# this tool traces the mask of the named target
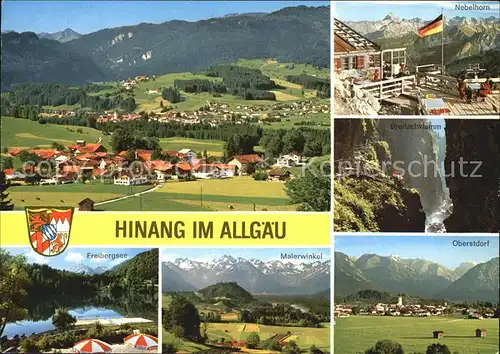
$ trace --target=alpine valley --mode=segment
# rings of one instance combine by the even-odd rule
[[[471,262],[463,263],[454,269],[446,268],[438,263],[422,259],[404,259],[397,256],[381,256],[374,254],[364,254],[358,258],[349,256],[340,252],[335,252],[335,296],[347,296],[362,290],[369,289],[393,293],[403,293],[413,296],[442,299],[452,301],[498,301],[499,295],[499,257],[494,258],[484,263],[476,264]]]
[[[275,58],[279,60],[328,67],[329,55],[329,23],[330,12],[327,6],[315,7],[300,6],[286,8],[270,13],[239,14],[191,22],[176,20],[157,24],[145,23],[115,28],[108,28],[82,35],[70,29],[54,33],[42,33],[2,31],[2,91],[7,90],[13,85],[26,82],[59,83],[74,85],[95,81],[106,81],[140,75],[155,75],[171,72],[201,70],[216,64],[233,62],[241,58]]]
[[[177,292],[198,290],[210,285],[221,282],[236,282],[250,293],[257,294],[292,295],[312,295],[329,291],[330,287],[330,261],[326,260],[300,264],[277,260],[265,261],[254,259],[235,258],[231,256],[226,255],[208,262],[203,262],[180,258],[162,263],[162,292]]]

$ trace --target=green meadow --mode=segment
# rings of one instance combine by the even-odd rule
[[[335,353],[350,354],[364,353],[368,349],[375,345],[377,341],[387,339],[400,343],[406,353],[423,353],[430,344],[437,343],[446,344],[452,353],[457,352],[461,354],[493,354],[497,352],[499,343],[498,326],[498,319],[471,320],[460,317],[430,317],[426,318],[408,317],[373,316],[352,316],[345,318],[335,318],[334,333],[334,345]],[[475,338],[475,332],[476,328],[483,328],[487,330],[487,336],[483,338]],[[444,331],[444,339],[433,339],[432,331]]]

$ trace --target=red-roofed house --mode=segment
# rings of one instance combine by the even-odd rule
[[[8,150],[8,154],[13,157],[17,156],[18,154],[24,150],[25,149],[17,148],[12,148]]]
[[[5,169],[3,171],[6,180],[24,180],[25,176],[25,175],[12,169]]]
[[[236,172],[237,174],[241,175],[246,174],[247,167],[251,164],[255,164],[263,162],[263,160],[259,155],[255,154],[247,154],[249,155],[244,155],[234,156],[228,163],[229,165],[233,165],[237,167]]]
[[[151,164],[154,172],[155,172],[157,181],[162,182],[173,177],[174,173],[174,165],[167,163],[163,161],[159,162],[157,161],[153,161],[155,162]]]
[[[138,149],[135,151],[136,159],[139,159],[143,161],[150,161],[153,153],[153,150],[150,150]]]

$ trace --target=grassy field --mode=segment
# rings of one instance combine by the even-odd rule
[[[261,340],[267,339],[278,333],[285,333],[290,331],[299,347],[303,350],[308,350],[313,345],[322,350],[329,352],[330,344],[330,323],[323,323],[324,328],[292,327],[271,326],[254,324],[238,323],[210,323],[208,330],[208,337],[211,339],[218,339],[222,338],[236,340],[245,340],[251,332],[257,332]]]
[[[331,124],[330,114],[326,113],[311,113],[306,116],[290,116],[286,118],[282,118],[282,122],[274,122],[269,125],[267,123],[266,125],[262,124],[264,129],[285,129],[298,128],[302,126],[293,124],[298,123],[306,121],[309,122],[311,121],[317,124],[311,126],[307,125],[307,127],[312,127],[320,129],[330,129],[330,122]]]
[[[416,352],[425,352],[427,346],[433,343],[447,344],[452,353],[456,351],[461,354],[492,354],[497,352],[499,343],[498,328],[498,319],[476,320],[465,320],[460,317],[436,317],[424,318],[404,317],[400,318],[381,316],[352,316],[347,318],[337,318],[334,330],[334,348],[336,353],[353,354],[367,350],[379,340],[388,339],[398,342],[403,346],[405,353]],[[475,338],[475,328],[487,328],[487,338]],[[432,331],[440,330],[445,332],[444,339],[432,339]]]
[[[109,184],[95,183],[97,184],[75,184],[55,185],[33,186],[13,186],[9,188],[9,193],[16,209],[22,209],[26,206],[71,206],[76,207],[80,201],[88,197],[96,202],[98,202],[121,197],[126,195],[136,193],[152,187],[147,185],[128,187]],[[101,209],[99,206],[95,208]]]
[[[224,141],[218,140],[199,140],[186,138],[176,137],[170,138],[160,138],[160,144],[163,150],[176,150],[178,151],[184,148],[189,148],[197,152],[201,153],[206,149],[208,156],[222,156],[224,147]]]
[[[98,130],[92,128],[47,124],[40,124],[37,122],[25,119],[9,117],[1,117],[1,147],[14,148],[12,147],[27,148],[39,147],[44,148],[51,147],[53,142],[57,142],[61,144],[66,145],[73,143],[77,140],[85,140],[94,144],[101,136],[103,145],[110,149],[110,137],[104,135]],[[81,133],[77,132],[81,128]]]
[[[282,63],[269,59],[241,59],[235,64],[242,66],[261,70],[265,74],[285,88],[281,90],[274,90],[277,101],[290,101],[313,97],[315,96],[315,90],[303,89],[299,85],[286,81],[287,75],[298,75],[303,73],[324,78],[330,77],[328,69],[318,69],[312,66],[302,64]],[[204,79],[212,81],[222,81],[221,78],[210,77],[195,73],[183,72],[181,73],[171,73],[164,75],[157,76],[155,81],[151,80],[138,83],[134,89],[135,100],[138,106],[137,111],[156,111],[161,109],[160,105],[161,95],[151,95],[146,92],[150,89],[166,87],[173,87],[175,79],[185,80],[190,79]],[[263,100],[249,101],[227,94],[220,97],[215,97],[208,93],[197,93],[193,94],[182,92],[182,101],[173,105],[177,111],[185,111],[194,110],[206,105],[208,101],[226,104],[233,108],[238,105],[271,105],[277,102]]]
[[[153,192],[145,194],[141,197],[135,197],[101,206],[106,210],[122,211],[127,210],[140,210],[141,206],[143,211],[229,211],[232,205],[234,211],[254,211],[254,205],[257,212],[266,209],[270,211],[295,211],[295,206],[289,204],[289,200],[284,190],[283,184],[275,182],[256,181],[249,177],[236,177],[231,179],[219,180],[201,180],[186,182],[168,182],[161,188]]]

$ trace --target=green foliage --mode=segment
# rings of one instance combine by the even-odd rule
[[[24,353],[40,353],[40,349],[35,341],[29,338],[25,338],[20,342],[21,352]]]
[[[402,347],[399,343],[389,340],[381,340],[376,343],[375,347],[373,347],[364,352],[366,353],[364,354],[404,354],[404,351]]]
[[[246,340],[246,344],[247,348],[252,349],[254,349],[258,347],[260,343],[260,338],[257,332],[251,332],[248,336]]]
[[[122,288],[127,289],[141,288],[145,286],[145,282],[151,284],[158,284],[158,249],[157,248],[144,252],[140,253],[133,258],[124,262],[123,262],[116,267],[102,274],[105,276],[113,278],[117,284],[119,284]]]
[[[224,147],[224,156],[228,159],[237,155],[254,154],[254,146],[258,144],[259,139],[258,136],[247,134],[235,134],[228,139]]]
[[[36,107],[45,106],[76,105],[77,103],[81,107],[88,107],[96,111],[100,112],[111,109],[121,109],[130,112],[135,110],[136,106],[134,98],[130,96],[125,98],[120,95],[106,97],[102,97],[98,95],[89,95],[85,90],[85,86],[77,88],[73,88],[69,86],[60,84],[40,84],[30,83],[19,85],[10,90],[7,97],[12,106],[10,109],[11,115],[15,116],[17,111],[24,109],[18,105],[32,105]],[[17,113],[21,117],[30,118],[29,113]]]
[[[65,309],[57,309],[55,313],[52,318],[52,324],[59,330],[67,330],[74,327],[77,321],[75,317],[69,314],[69,312]]]
[[[176,88],[168,87],[169,88],[164,88],[162,92],[162,98],[169,101],[169,103],[177,103],[181,101],[181,96],[180,92]]]
[[[435,343],[428,346],[425,354],[451,354],[451,352],[447,345],[443,344]]]
[[[298,210],[303,211],[330,211],[330,192],[331,188],[330,173],[330,164],[326,161],[320,164],[310,164],[302,177],[289,181],[285,186],[286,192],[291,199],[291,204],[298,204]]]
[[[9,186],[6,181],[5,177],[5,173],[3,171],[3,167],[0,171],[0,210],[13,210],[14,206],[10,198],[9,199],[9,194],[7,190]]]
[[[120,128],[115,130],[112,136],[112,141],[111,141],[113,149],[116,152],[131,150],[141,149],[152,150],[159,150],[160,146],[158,138],[154,137],[145,137],[139,132],[135,132],[128,129]]]
[[[283,353],[292,354],[299,354],[301,353],[301,349],[298,346],[295,341],[291,340],[293,341],[289,341],[286,345],[282,350]]]
[[[174,294],[167,308],[163,310],[163,325],[166,331],[173,332],[178,336],[184,338],[195,341],[201,341],[200,326],[200,316],[198,311],[194,304],[190,302],[184,297]]]
[[[235,300],[238,302],[245,303],[251,302],[255,300],[251,294],[234,282],[227,282],[229,283],[219,282],[221,283],[214,284],[200,290],[198,292],[203,295],[204,299],[208,301],[219,298],[225,298]]]
[[[27,294],[27,290],[30,284],[30,279],[26,270],[26,259],[22,256],[12,256],[4,250],[0,248],[0,337],[2,337],[3,332],[7,324],[24,320],[27,316],[27,311],[24,307],[24,301]]]
[[[224,84],[223,84],[209,80],[204,79],[182,80],[176,79],[174,82],[174,87],[187,93],[195,93],[206,92],[223,94],[227,92],[227,89]]]
[[[254,180],[259,181],[266,181],[268,178],[268,174],[266,170],[256,170],[253,176]]]
[[[325,96],[328,97],[330,96],[330,80],[304,74],[299,75],[287,75],[287,81],[301,85],[303,88],[312,89],[319,91]]]
[[[92,323],[90,327],[88,329],[86,333],[86,336],[89,338],[97,338],[102,336],[104,332],[105,328],[104,327],[101,323],[96,321],[97,322]]]

